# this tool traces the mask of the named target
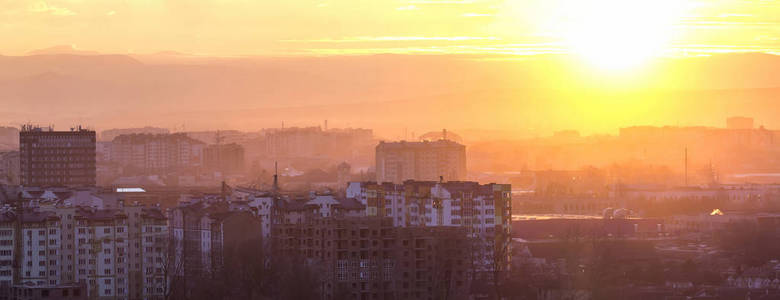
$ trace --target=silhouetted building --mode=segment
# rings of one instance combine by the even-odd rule
[[[406,180],[427,180],[432,181],[439,180],[441,176],[446,180],[454,181],[466,179],[467,172],[466,167],[466,155],[465,146],[450,140],[439,140],[437,141],[409,142],[404,141],[398,142],[382,142],[376,146],[376,173],[378,182],[386,182],[401,183]]]
[[[113,140],[110,149],[110,158],[121,165],[148,174],[163,174],[182,169],[198,167],[202,166],[202,154],[205,144],[182,133],[174,134],[138,134],[120,135]]]
[[[243,172],[245,164],[245,155],[243,146],[233,143],[228,144],[210,145],[204,149],[204,167],[210,171],[218,171],[227,174],[234,174]]]
[[[18,151],[0,152],[0,183],[5,182],[6,184],[17,185],[19,184],[20,162],[20,154]]]
[[[305,161],[313,159],[320,160],[330,160],[334,162],[346,161],[353,165],[363,165],[367,166],[371,164],[371,158],[373,142],[373,131],[369,129],[353,128],[323,130],[319,127],[308,127],[304,128],[292,127],[294,128],[268,129],[266,133],[266,151],[269,157],[276,159],[289,159]]]
[[[72,131],[54,131],[51,127],[43,128],[25,125],[19,133],[20,145],[20,181],[22,185],[29,186],[94,186],[96,181],[96,157],[95,152],[96,142],[95,131],[75,127]]]
[[[461,228],[439,227],[406,228],[394,226],[391,218],[346,217],[342,215],[326,216],[308,213],[311,215],[298,221],[275,225],[274,246],[277,253],[303,257],[312,262],[321,275],[321,299],[466,299],[470,292],[473,261],[467,231]]]
[[[173,253],[175,260],[176,269],[171,275],[177,277],[186,277],[194,280],[188,280],[184,289],[191,289],[193,284],[197,284],[197,279],[212,278],[221,273],[225,265],[226,251],[245,245],[245,242],[255,242],[258,250],[262,239],[262,224],[260,218],[248,211],[232,210],[221,197],[214,195],[214,197],[204,197],[184,202],[171,210],[171,228]]]

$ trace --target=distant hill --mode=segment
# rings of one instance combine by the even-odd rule
[[[61,54],[67,48],[35,51],[41,55],[17,56],[0,56],[0,119],[15,122],[53,123],[62,128],[76,124],[85,124],[100,129],[184,124],[195,131],[215,128],[251,130],[281,124],[308,125],[328,118],[333,126],[373,127],[378,129],[412,127],[434,130],[445,128],[477,128],[514,131],[520,129],[546,132],[566,128],[602,131],[628,125],[691,123],[720,126],[725,117],[735,114],[751,116],[768,127],[779,128],[777,97],[780,85],[780,57],[762,54],[735,54],[667,61],[630,76],[602,77],[553,55],[517,61],[491,60],[468,56],[425,56],[385,55],[275,58],[263,57],[223,58],[196,57],[166,52],[148,56],[107,55],[92,53]],[[609,120],[599,111],[612,111]]]
[[[47,48],[35,50],[28,52],[28,55],[44,55],[59,54],[82,55],[97,55],[100,53],[95,51],[82,50],[76,49],[76,47],[72,45],[60,45]]]

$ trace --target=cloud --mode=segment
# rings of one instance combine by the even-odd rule
[[[109,11],[105,14],[108,16],[112,16],[116,14],[116,11],[110,10],[112,11]]]
[[[359,36],[357,37],[348,37],[340,39],[319,39],[297,40],[283,40],[283,42],[310,42],[333,43],[367,42],[396,41],[464,41],[487,40],[499,40],[499,38],[493,37],[484,37],[462,36],[441,37],[421,36],[379,36],[375,37],[371,36]]]
[[[561,45],[546,43],[541,43],[537,44],[504,44],[480,46],[468,45],[435,46],[419,47],[399,47],[377,48],[321,48],[309,49],[310,52],[321,55],[345,55],[378,54],[382,53],[387,54],[454,54],[477,55],[506,55],[519,57],[522,56],[541,55],[556,54],[564,54],[569,53],[567,49]]]
[[[405,5],[407,6],[402,6],[395,9],[397,10],[418,10],[418,7],[414,5]]]
[[[480,13],[465,13],[461,15],[464,17],[484,17],[493,16],[492,14]]]
[[[67,8],[50,5],[43,1],[39,1],[30,5],[28,9],[30,12],[39,13],[44,13],[59,16],[69,16],[76,15],[76,13],[72,11]]]
[[[718,15],[719,18],[723,18],[738,17],[753,17],[753,15],[751,14],[730,13],[729,13],[726,13]]]
[[[412,1],[407,1],[407,3],[416,4],[471,4],[476,2],[473,0],[410,0]]]

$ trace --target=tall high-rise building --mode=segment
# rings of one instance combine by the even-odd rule
[[[29,186],[94,186],[96,181],[96,136],[95,131],[84,129],[80,127],[67,131],[54,131],[51,127],[45,128],[25,125],[19,133],[20,147],[20,181],[22,185]]]
[[[450,140],[443,139],[436,141],[410,142],[403,141],[399,142],[382,142],[376,146],[376,174],[378,182],[386,182],[401,183],[407,180],[436,181],[442,177],[449,181],[466,180],[466,159],[465,146]]]

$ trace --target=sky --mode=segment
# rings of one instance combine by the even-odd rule
[[[1,118],[12,124],[58,118],[57,123],[83,122],[99,127],[188,124],[188,128],[206,129],[216,127],[248,130],[301,118],[296,124],[318,124],[326,117],[334,124],[396,129],[413,124],[419,128],[457,127],[520,130],[534,127],[547,133],[560,129],[578,128],[588,133],[614,133],[620,126],[677,124],[720,126],[726,117],[736,114],[753,116],[772,128],[780,128],[774,96],[780,86],[780,1],[666,0],[643,1],[627,0],[283,0],[0,0],[0,56]],[[59,51],[72,48],[82,53],[131,54],[125,57],[21,57],[56,45]],[[377,103],[389,103],[386,108],[405,107],[392,114],[369,115]],[[265,109],[307,106],[305,111],[289,111],[257,118]],[[194,57],[199,66],[172,65],[168,62],[184,62],[181,57]],[[428,103],[416,114],[405,113],[420,101]],[[490,103],[478,119],[472,112],[482,103]],[[769,54],[758,57],[747,54],[719,55],[746,52]],[[714,89],[740,89],[736,92],[708,92]],[[237,110],[254,112],[235,118]],[[333,111],[323,116],[321,106],[326,106]],[[677,92],[655,91],[668,88]]]
[[[150,53],[168,51],[218,56],[265,55],[325,55],[391,53],[438,54],[480,54],[517,57],[535,54],[566,53],[578,54],[595,63],[603,62],[607,56],[624,64],[636,63],[650,56],[680,56],[742,51],[780,53],[780,2],[764,0],[723,1],[665,0],[648,1],[614,0],[529,0],[525,1],[477,0],[382,0],[360,1],[332,0],[296,0],[274,1],[240,0],[0,0],[0,55],[21,55],[33,50],[58,45],[72,45],[78,48],[106,53]]]

